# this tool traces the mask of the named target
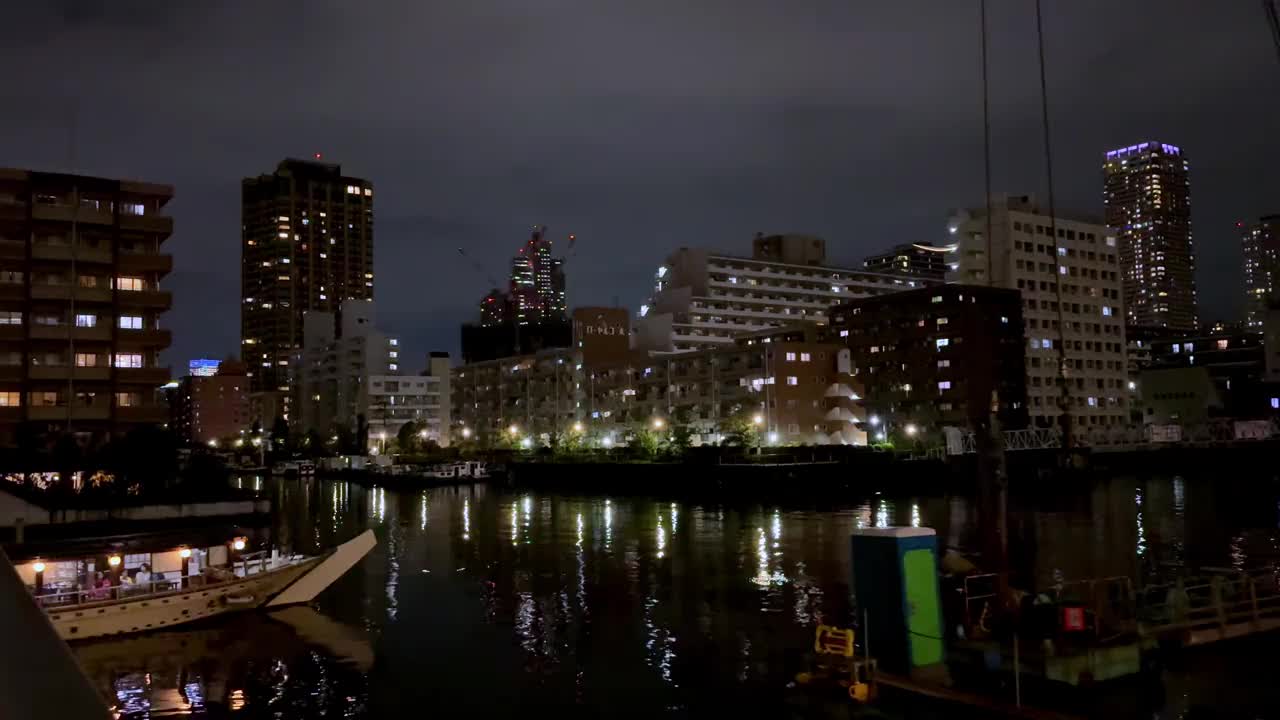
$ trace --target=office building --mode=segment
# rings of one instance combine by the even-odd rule
[[[1198,326],[1198,311],[1195,281],[1195,254],[1192,236],[1188,161],[1181,149],[1172,145],[1155,142],[1144,142],[1105,153],[1104,166],[1105,225],[1113,229],[1119,240],[1127,325],[1166,328],[1194,333]]]
[[[426,370],[420,375],[374,375],[367,378],[367,416],[370,447],[386,448],[386,441],[397,438],[402,427],[412,421],[421,440],[444,446],[449,446],[451,409],[450,392],[450,360],[447,352],[431,352]]]
[[[192,373],[180,379],[178,389],[174,396],[176,425],[175,430],[184,443],[191,445],[203,445],[236,438],[251,428],[247,366],[243,363],[228,359],[216,363],[214,374]]]
[[[1280,289],[1280,215],[1270,215],[1262,218],[1256,223],[1248,227],[1242,227],[1242,239],[1244,282],[1244,289],[1246,297],[1246,326],[1254,330],[1262,328],[1268,305],[1277,301],[1277,293]]]
[[[11,443],[18,427],[24,425],[39,433],[68,431],[93,444],[141,425],[164,424],[169,412],[158,399],[156,390],[170,380],[169,368],[160,364],[160,353],[171,344],[170,331],[161,328],[162,317],[172,304],[171,294],[159,286],[172,267],[172,257],[161,250],[173,229],[173,220],[162,212],[174,193],[171,187],[149,183],[0,168],[0,442]]]
[[[1151,362],[1148,368],[1137,376],[1135,390],[1144,407],[1143,419],[1145,423],[1160,423],[1167,414],[1160,411],[1163,401],[1185,401],[1188,397],[1172,382],[1165,382],[1168,378],[1189,377],[1198,382],[1201,372],[1215,385],[1213,414],[1238,419],[1264,417],[1270,414],[1269,397],[1274,394],[1274,387],[1268,384],[1266,369],[1267,358],[1263,333],[1254,331],[1229,330],[1222,332],[1199,333],[1178,337],[1165,337],[1151,342]],[[1184,422],[1189,418],[1202,416],[1190,414],[1185,409],[1177,413]],[[1198,372],[1180,374],[1163,371],[1189,368]],[[1161,379],[1160,383],[1153,386],[1152,379]]]
[[[259,405],[285,404],[292,393],[289,371],[293,356],[303,347],[304,312],[337,314],[342,303],[351,300],[371,300],[374,296],[373,245],[373,188],[367,180],[344,175],[338,164],[290,159],[280,163],[274,173],[242,180],[241,354],[249,369],[254,393],[278,393],[284,404],[258,400]]]
[[[941,282],[947,273],[950,254],[955,248],[949,245],[934,245],[927,243],[909,243],[898,245],[884,253],[867,257],[863,264],[865,269],[872,272],[914,276],[934,281]]]
[[[963,284],[992,286],[1019,290],[1023,299],[1023,331],[1026,344],[1028,412],[1034,425],[1056,427],[1064,403],[1075,426],[1086,427],[1127,423],[1127,362],[1120,259],[1117,238],[1097,221],[1060,212],[1052,219],[1032,196],[1001,196],[992,198],[991,238],[986,239],[986,208],[957,212],[948,222],[948,231],[958,244],[951,278]],[[1059,375],[1065,375],[1065,399]]]
[[[636,326],[636,347],[644,350],[676,352],[731,346],[739,335],[805,322],[824,325],[831,306],[849,299],[900,291],[930,284],[931,280],[827,266],[823,240],[797,234],[755,237],[752,258],[712,253],[704,249],[679,248],[657,269],[653,294],[641,307]]]
[[[828,333],[851,349],[852,373],[865,390],[862,401],[868,415],[876,417],[871,433],[900,431],[909,424],[931,434],[946,426],[969,428],[982,426],[993,413],[1003,429],[1024,428],[1028,423],[1025,353],[1021,294],[1013,289],[952,284],[850,301],[834,308]]]
[[[400,375],[401,358],[398,338],[390,337],[376,329],[374,301],[368,300],[349,300],[339,305],[338,312],[308,311],[304,316],[304,336],[302,349],[295,357],[294,416],[291,423],[303,434],[315,431],[326,435],[338,426],[355,432],[370,426],[370,378]]]

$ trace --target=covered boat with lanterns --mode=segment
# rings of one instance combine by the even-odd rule
[[[71,548],[14,562],[16,569],[50,619],[59,636],[68,641],[148,631],[247,609],[307,603],[365,556],[376,545],[372,531],[367,531],[324,554],[308,556],[282,553],[275,549],[253,549],[247,536],[237,536],[220,543],[185,546],[111,548],[101,555]]]

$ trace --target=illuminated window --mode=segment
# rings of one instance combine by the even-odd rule
[[[15,391],[4,391],[0,393],[0,407],[18,407],[20,404],[20,393]]]
[[[946,347],[950,344],[948,338],[940,338],[935,341],[936,348],[940,349],[941,348]]]
[[[398,339],[392,338],[393,339],[389,339],[389,345],[394,346],[398,346]]]
[[[142,278],[132,277],[118,277],[116,283],[116,289],[126,291],[142,291],[144,288],[144,283]]]
[[[121,329],[136,330],[142,329],[143,325],[143,318],[140,316],[121,316],[119,319],[119,326]]]
[[[798,376],[787,376],[786,380],[786,384],[790,386],[794,386],[798,385]]]
[[[939,303],[943,302],[943,296],[933,296],[931,300],[932,303]]]
[[[1229,343],[1228,339],[1220,339],[1216,341],[1216,347],[1220,350],[1224,350],[1228,348],[1228,343]]]
[[[937,361],[937,368],[949,368],[952,362],[948,359],[949,360],[941,360]]]
[[[23,313],[16,311],[0,311],[0,325],[23,325]]]
[[[97,366],[98,356],[91,353],[76,353],[75,358],[75,363],[77,367],[93,367]]]
[[[806,352],[800,353],[800,362],[810,362],[811,358],[811,354]]]
[[[87,327],[89,328],[96,327],[97,316],[92,314],[76,314],[76,327]]]
[[[846,329],[847,330],[840,330],[839,335],[841,337],[848,337],[849,333],[850,332]]]
[[[126,353],[124,354],[116,354],[114,365],[117,368],[143,368],[143,358],[141,354],[135,353]]]
[[[951,387],[951,381],[939,381],[937,384],[940,392],[945,390],[949,390]]]
[[[137,407],[141,405],[141,394],[136,392],[116,392],[116,403],[117,407]]]
[[[398,364],[394,363],[390,363],[388,366],[390,371],[397,371],[398,369]]]
[[[785,360],[788,362],[794,362],[796,359],[796,353],[792,352],[787,352],[785,355]]]

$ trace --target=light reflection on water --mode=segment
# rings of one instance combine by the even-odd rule
[[[321,704],[334,716],[375,717],[368,705],[391,702],[416,712],[440,702],[439,688],[475,687],[475,668],[493,668],[485,682],[555,704],[581,703],[601,712],[683,709],[711,697],[776,698],[792,671],[784,658],[809,646],[816,623],[851,625],[849,536],[855,527],[928,526],[938,529],[940,542],[975,549],[981,540],[976,510],[964,497],[881,497],[819,509],[700,504],[681,501],[504,493],[479,486],[399,493],[322,480],[313,507],[294,491],[277,521],[279,536],[314,544],[293,549],[310,553],[373,527],[380,542],[370,556],[319,599],[322,612],[356,631],[378,654],[373,679],[343,664],[341,647],[318,648],[264,619],[270,629],[235,634],[240,649],[210,648],[183,662],[195,671],[214,658],[226,665],[180,677],[168,671],[161,679],[169,698],[185,697],[213,708],[282,708],[274,715],[286,719],[318,716]],[[1018,548],[1035,548],[1023,571],[1026,576],[1049,577],[1065,555],[1082,558],[1066,574],[1071,580],[1091,568],[1099,577],[1137,566],[1136,556],[1194,548],[1200,557],[1226,564],[1254,557],[1249,534],[1240,529],[1211,537],[1190,534],[1198,493],[1180,480],[1094,491],[1085,507],[1021,513],[1012,524]],[[140,689],[157,653],[139,651],[131,664],[111,655],[95,678],[118,706],[139,717],[155,710],[160,694]],[[1274,547],[1276,498],[1261,506],[1268,547]],[[473,700],[478,716],[501,714],[498,700],[481,691]],[[1215,519],[1248,509],[1246,502],[1212,509]],[[387,698],[370,698],[366,687],[375,680]],[[278,493],[292,481],[270,481],[266,491]],[[1097,551],[1080,552],[1084,539]]]

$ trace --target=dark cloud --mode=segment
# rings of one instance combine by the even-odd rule
[[[848,262],[897,241],[938,238],[948,208],[981,201],[982,171],[976,1],[823,2],[486,0],[470,2],[64,2],[9,7],[0,30],[0,60],[9,70],[0,92],[0,164],[138,178],[175,184],[174,362],[236,350],[238,329],[238,180],[271,169],[280,158],[320,152],[376,184],[378,290],[384,325],[405,337],[412,354],[456,346],[456,328],[535,222],[580,237],[568,270],[571,304],[620,302],[634,308],[645,297],[652,269],[674,246],[699,244],[740,252],[756,230],[814,232],[826,236],[837,259]],[[1201,292],[1206,317],[1231,316],[1239,307],[1239,250],[1233,221],[1280,210],[1273,177],[1279,72],[1260,7],[1253,3],[1098,1],[1045,4],[1058,205],[1101,212],[1101,151],[1149,137],[1180,144],[1191,156]],[[990,0],[994,187],[1043,193],[1034,15],[1028,2]],[[479,272],[455,252],[459,245],[484,266]]]

